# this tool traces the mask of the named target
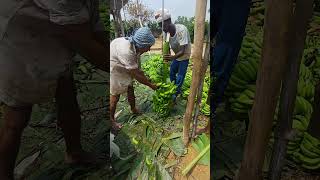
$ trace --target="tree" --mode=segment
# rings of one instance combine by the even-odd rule
[[[134,19],[138,21],[140,17],[140,19],[142,24],[147,24],[154,19],[154,15],[153,17],[154,12],[146,6],[147,5],[142,4],[141,0],[130,0],[126,6],[124,8],[126,12],[127,12],[129,16],[128,19]]]

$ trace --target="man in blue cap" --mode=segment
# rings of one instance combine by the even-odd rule
[[[150,87],[151,89],[156,90],[157,86],[152,83],[144,74],[138,67],[138,62],[140,58],[140,55],[150,50],[150,47],[155,43],[155,39],[150,29],[146,27],[142,27],[135,32],[133,36],[129,37],[123,37],[115,39],[111,42],[110,47],[110,112],[110,117],[112,124],[112,129],[117,130],[121,128],[120,124],[116,122],[115,117],[116,106],[119,100],[121,94],[127,92],[128,101],[131,107],[131,111],[134,113],[139,113],[139,111],[136,107],[135,102],[135,98],[133,84],[133,79],[135,79],[141,83],[146,85]]]
[[[245,34],[245,30],[248,17],[250,10],[251,0],[226,0],[222,1],[218,0],[213,0],[211,5],[212,9],[211,18],[212,19],[211,26],[212,27],[211,38],[215,38],[215,46],[211,49],[212,54],[211,65],[211,70],[210,75],[212,80],[209,95],[210,93],[210,98],[211,124],[215,119],[217,106],[222,102],[223,97],[225,89],[226,88],[235,63],[236,63],[238,56],[239,51],[241,47],[242,40]],[[210,130],[210,124],[209,122],[206,128],[198,130],[198,134]]]

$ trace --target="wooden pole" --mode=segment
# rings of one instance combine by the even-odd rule
[[[262,53],[262,58],[257,79],[257,87],[255,97],[255,101],[250,116],[249,128],[244,151],[244,156],[241,165],[239,173],[236,179],[243,180],[262,180],[262,168],[264,161],[266,149],[272,127],[274,116],[276,106],[280,90],[281,81],[283,78],[285,68],[288,54],[289,36],[286,36],[290,29],[290,21],[292,14],[293,4],[292,0],[268,0],[266,3],[266,14],[264,32],[264,41]]]
[[[189,138],[190,124],[194,107],[194,105],[200,78],[201,74],[202,59],[203,45],[204,35],[205,25],[205,21],[206,9],[207,1],[205,0],[197,0],[196,3],[195,19],[194,34],[194,48],[195,46],[193,53],[193,63],[192,83],[190,89],[190,93],[188,97],[188,101],[185,114],[184,117],[183,136],[183,140],[185,144],[188,144],[189,140]]]
[[[192,136],[190,137],[194,138],[196,136],[196,132],[198,120],[198,117],[200,109],[200,105],[202,98],[202,96],[204,81],[207,70],[208,65],[209,63],[210,49],[210,45],[208,42],[206,45],[204,57],[204,61],[202,64],[202,65],[200,73],[200,84],[198,88],[197,97],[197,99],[195,111],[193,119],[193,123]]]
[[[277,129],[275,133],[275,141],[273,149],[272,157],[269,169],[269,180],[280,180],[282,168],[284,164],[287,148],[287,144],[290,139],[290,135],[292,131],[292,118],[295,102],[297,91],[297,86],[299,77],[299,73],[301,61],[305,44],[305,39],[307,34],[308,24],[309,20],[312,15],[313,4],[313,0],[297,0],[295,9],[292,21],[292,27],[289,34],[291,42],[290,44],[288,60],[288,69],[285,73],[285,78],[282,84],[281,94],[280,99],[280,109],[278,118],[279,122]]]

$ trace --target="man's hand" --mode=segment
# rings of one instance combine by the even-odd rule
[[[174,58],[174,56],[169,55],[171,54],[166,54],[164,55],[163,56],[163,60],[166,62],[172,61]]]

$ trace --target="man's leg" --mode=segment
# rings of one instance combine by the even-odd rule
[[[178,87],[177,86],[177,91],[176,96],[181,93],[181,88],[183,84],[185,78],[185,74],[186,75],[189,62],[189,60],[184,60],[179,62],[179,66],[177,78],[176,83]]]
[[[122,127],[121,124],[116,122],[115,115],[116,107],[118,102],[120,98],[120,95],[111,95],[110,98],[110,118],[112,125],[112,129],[114,130],[118,130]]]
[[[83,150],[80,142],[81,130],[81,122],[80,111],[79,106],[77,100],[77,95],[72,74],[60,78],[58,81],[58,84],[56,92],[56,96],[58,119],[58,124],[62,129],[66,145],[66,162],[74,164],[79,163],[79,164],[86,163],[91,163],[95,161],[95,158],[90,154],[84,151]]]
[[[136,108],[135,97],[134,92],[134,88],[131,84],[129,87],[128,85],[127,95],[128,101],[131,108],[132,113],[136,114],[140,114],[140,111]]]
[[[176,75],[178,72],[179,68],[179,64],[177,60],[173,60],[171,63],[170,68],[170,80],[171,82],[174,81],[176,85]]]
[[[16,158],[19,150],[21,138],[24,128],[26,127],[31,115],[32,110],[32,106],[20,108],[16,108],[5,106],[4,111],[4,116],[2,125],[0,131],[0,179],[2,180],[13,179],[13,173],[15,165]]]

